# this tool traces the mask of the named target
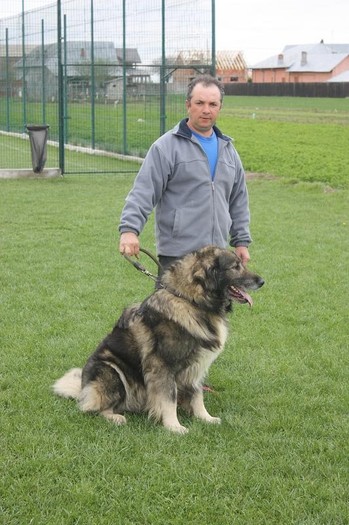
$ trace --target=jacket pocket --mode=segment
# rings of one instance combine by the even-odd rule
[[[213,221],[212,220],[212,209],[210,210],[205,202],[200,203],[202,204],[196,203],[191,207],[177,208],[174,213],[172,232],[172,238],[180,237],[184,239],[201,238],[206,239],[212,230]]]
[[[183,210],[181,209],[176,209],[175,212],[174,219],[173,223],[172,234],[174,238],[176,237],[181,233],[182,229],[181,223],[183,222],[182,220]]]

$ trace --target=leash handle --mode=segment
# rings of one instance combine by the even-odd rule
[[[150,258],[151,258],[156,265],[157,265],[160,270],[162,269],[162,267],[160,263],[156,257],[150,252],[147,250],[143,248],[140,248],[140,251],[144,253]]]
[[[149,272],[141,263],[124,254],[123,253],[124,258],[134,266],[137,270],[156,281],[158,280],[158,277]],[[161,265],[156,257],[144,248],[140,248],[140,251],[147,255],[156,264],[159,269],[162,269]]]

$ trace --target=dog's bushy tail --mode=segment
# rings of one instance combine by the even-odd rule
[[[74,368],[69,370],[66,374],[55,382],[52,388],[53,388],[54,393],[60,396],[68,398],[79,399],[81,391],[81,382],[82,368]]]

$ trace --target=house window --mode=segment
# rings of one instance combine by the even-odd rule
[[[237,82],[238,80],[238,76],[231,76],[230,78],[230,82]]]

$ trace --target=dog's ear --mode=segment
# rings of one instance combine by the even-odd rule
[[[235,260],[233,252],[229,252],[225,251],[227,252],[222,252],[216,255],[214,259],[211,263],[210,267],[207,271],[206,279],[211,285],[212,289],[216,290],[221,288],[225,286],[226,275],[228,270],[232,268]]]
[[[192,274],[193,282],[197,284],[201,284],[203,286],[205,283],[206,273],[205,268],[201,265],[194,269],[194,270]]]
[[[238,263],[238,258],[234,252],[225,252],[216,257],[216,268],[222,271],[224,271],[232,267],[232,262]]]
[[[216,257],[214,258],[206,259],[202,258],[196,268],[193,269],[193,282],[200,285],[205,290],[215,289],[218,278],[220,271],[219,264]]]

